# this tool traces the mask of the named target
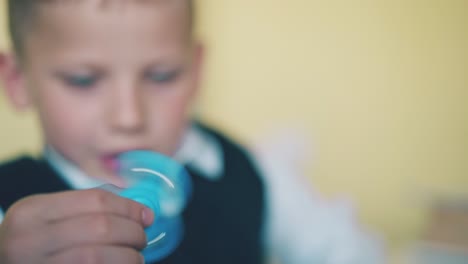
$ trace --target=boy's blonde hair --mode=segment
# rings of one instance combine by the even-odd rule
[[[24,49],[23,45],[25,36],[27,32],[31,29],[37,15],[38,6],[41,4],[65,1],[66,0],[8,0],[8,18],[9,32],[14,51],[15,51],[18,56],[22,56],[24,54],[23,49]],[[192,34],[194,25],[194,0],[184,0],[187,4],[189,12],[189,20],[190,34]],[[104,3],[111,0],[98,0]],[[155,0],[148,0],[151,1],[157,1]]]

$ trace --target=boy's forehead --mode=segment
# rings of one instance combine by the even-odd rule
[[[193,26],[191,4],[191,0],[34,0],[45,4],[38,7],[38,18],[35,22],[36,26],[40,27],[45,24],[47,29],[51,26],[50,21],[51,15],[55,17],[54,22],[60,24],[64,20],[69,21],[71,17],[78,13],[82,14],[82,19],[86,19],[86,17],[102,14],[112,14],[113,20],[117,17],[121,20],[130,17],[134,17],[131,19],[137,19],[144,20],[138,13],[131,12],[136,8],[142,10],[148,14],[159,14],[155,16],[177,14],[177,19],[184,24],[186,24],[190,36],[191,35]]]
[[[35,0],[37,4],[88,4],[97,6],[102,7],[109,7],[130,4],[184,4],[182,5],[188,4],[191,0]]]
[[[62,6],[79,5],[83,6],[84,5],[91,8],[95,8],[104,10],[115,9],[120,9],[133,5],[140,4],[138,5],[157,6],[170,6],[182,8],[186,9],[191,11],[191,0],[34,0],[42,7],[55,7]]]
[[[139,51],[152,52],[154,58],[178,54],[177,52],[185,48],[192,43],[191,34],[185,24],[188,18],[171,4],[179,5],[186,0],[110,0],[106,1],[98,0],[64,0],[62,5],[56,0],[57,4],[49,6],[44,5],[44,11],[40,14],[34,29],[28,36],[25,46],[24,53],[26,58],[36,59],[40,57],[44,60],[61,61],[65,58],[69,61],[94,60],[111,58],[118,59],[114,54],[125,54],[129,50],[133,50],[132,55],[128,60],[135,60],[146,56],[139,56]],[[96,9],[96,5],[103,2],[116,3],[115,5],[97,6],[106,10]],[[148,8],[139,4],[164,5],[160,8]],[[128,6],[133,3],[138,3],[134,6]],[[78,3],[81,6],[73,6]],[[82,57],[81,53],[87,55]]]

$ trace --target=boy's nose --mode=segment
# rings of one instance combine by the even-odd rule
[[[108,110],[108,119],[112,128],[113,129],[122,132],[129,133],[133,133],[141,131],[144,127],[144,119],[145,121],[144,113],[143,98],[141,98],[141,93],[136,89],[118,89],[118,88],[114,90],[110,99],[110,106]]]

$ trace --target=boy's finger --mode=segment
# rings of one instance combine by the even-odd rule
[[[143,227],[134,221],[121,217],[109,214],[89,214],[71,218],[62,221],[56,222],[52,225],[47,226],[44,231],[47,235],[44,242],[48,245],[47,252],[51,254],[69,249],[77,246],[88,245],[106,245],[123,246],[133,248],[137,250],[143,249],[147,245],[146,236]]]
[[[39,215],[45,216],[45,221],[51,222],[77,216],[84,214],[105,213],[113,214],[133,220],[147,226],[151,224],[154,218],[153,212],[142,204],[133,201],[103,190],[95,189],[90,190],[65,192],[47,195],[44,195],[36,201],[38,207],[43,210]]]
[[[83,246],[81,247],[76,247],[65,251],[59,252],[49,257],[46,261],[46,263],[55,264],[61,264],[65,263],[70,264],[95,263],[110,264],[141,264],[145,262],[141,254],[137,251],[131,248],[114,246]]]

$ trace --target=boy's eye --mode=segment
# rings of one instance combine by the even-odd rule
[[[96,76],[76,75],[77,76],[65,76],[64,79],[67,85],[74,87],[82,88],[86,88],[91,87],[96,83],[98,79]]]
[[[158,72],[149,72],[146,77],[150,81],[154,83],[161,84],[167,83],[172,81],[176,79],[178,77],[179,73],[179,71],[175,70],[174,71]]]

